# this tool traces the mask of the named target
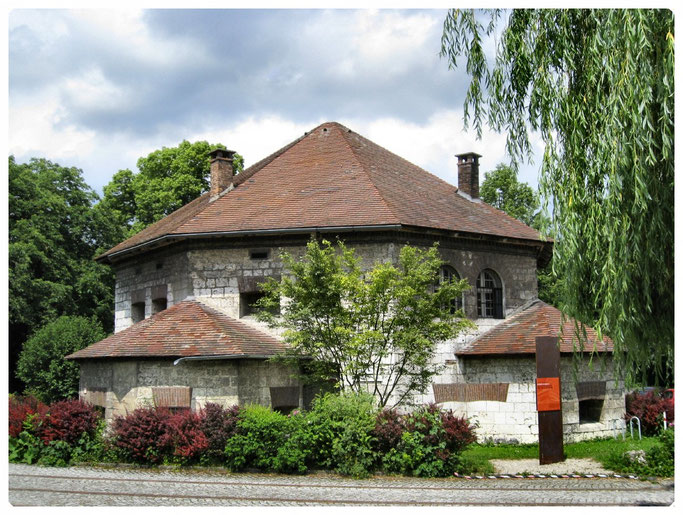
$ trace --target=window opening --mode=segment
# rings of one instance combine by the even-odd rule
[[[497,274],[491,270],[483,270],[480,274],[477,280],[477,310],[479,318],[495,318],[500,319],[504,318],[503,311],[503,292],[501,282]]]
[[[167,307],[167,299],[165,298],[160,298],[156,299],[152,299],[152,314],[155,314],[160,312],[166,309]]]
[[[251,250],[250,253],[250,259],[255,260],[261,260],[268,259],[269,255],[269,254],[268,250]]]
[[[145,302],[136,302],[131,305],[131,317],[134,324],[145,319]]]
[[[579,424],[600,422],[604,400],[602,399],[587,399],[579,401]]]
[[[459,281],[460,277],[456,270],[452,266],[445,265],[440,268],[439,273],[438,281],[436,288],[441,284],[451,281]],[[458,310],[462,309],[463,305],[463,301],[462,294],[449,302],[447,306],[442,306],[442,309],[448,308],[451,314],[453,314]]]
[[[240,317],[252,315],[263,309],[256,304],[261,298],[265,297],[266,293],[262,291],[255,292],[244,292],[240,294]],[[280,309],[279,306],[273,311],[273,314],[280,314]]]

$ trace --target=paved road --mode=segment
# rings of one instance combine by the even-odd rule
[[[629,479],[604,478],[576,479],[445,479],[379,478],[356,480],[329,475],[293,476],[262,474],[230,474],[226,472],[88,468],[84,467],[50,468],[9,464],[9,502],[15,506],[236,506],[273,505],[284,506],[357,505],[474,506],[509,505],[596,505],[613,506],[636,505],[670,505],[674,499],[673,482],[653,483]]]

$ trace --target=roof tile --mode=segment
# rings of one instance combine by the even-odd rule
[[[128,328],[106,338],[68,356],[67,359],[75,359],[141,357],[174,357],[225,356],[272,356],[286,350],[286,345],[278,339],[251,327],[195,300],[185,300]]]
[[[457,188],[341,125],[334,121],[323,124],[249,168],[235,178],[235,188],[211,202],[208,193],[104,253],[101,258],[165,236],[184,236],[202,233],[225,233],[246,231],[398,225],[427,228],[539,241],[540,233],[481,201],[473,201],[458,194]]]
[[[535,354],[535,338],[543,336],[561,337],[560,351],[564,353],[570,353],[581,348],[579,341],[576,335],[574,319],[567,317],[563,323],[561,311],[537,299],[523,310],[476,338],[461,349],[456,351],[456,355],[496,355],[519,354]],[[613,341],[605,336],[602,341],[598,341],[595,330],[583,324],[579,324],[580,331],[585,329],[585,338],[583,350],[589,352],[593,349],[598,352],[613,352]]]

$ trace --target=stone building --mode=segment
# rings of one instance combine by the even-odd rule
[[[467,279],[473,287],[459,300],[467,317],[475,322],[477,330],[440,345],[435,359],[446,366],[430,391],[420,399],[460,411],[479,421],[480,435],[528,442],[536,438],[533,336],[558,335],[560,312],[538,301],[536,269],[549,261],[553,246],[534,230],[479,200],[479,154],[458,154],[459,187],[451,185],[337,123],[325,123],[235,176],[232,172],[232,152],[219,150],[212,152],[210,191],[96,258],[112,266],[116,274],[115,307],[115,334],[69,356],[81,365],[80,393],[84,399],[104,407],[108,418],[147,404],[196,409],[211,401],[226,405],[258,403],[284,410],[306,405],[314,393],[297,382],[283,366],[266,360],[284,349],[278,334],[254,319],[251,306],[261,295],[259,285],[269,277],[279,278],[283,273],[282,252],[301,256],[310,237],[345,240],[368,267],[379,261],[395,261],[403,244],[428,248],[436,241],[446,264],[441,274]],[[624,390],[608,370],[603,375],[584,366],[576,382],[570,373],[563,374],[562,396],[565,412],[565,433],[577,437],[611,434],[611,425],[624,411]],[[588,343],[610,356],[611,341],[598,342],[590,330]],[[571,331],[564,332],[563,355],[572,350]],[[522,319],[527,330],[517,335]]]

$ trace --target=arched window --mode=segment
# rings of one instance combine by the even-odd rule
[[[493,270],[488,269],[481,272],[476,282],[477,292],[477,310],[479,318],[496,318],[500,319],[504,318],[503,307],[503,294],[502,283],[499,277]]]
[[[438,282],[439,284],[450,281],[459,281],[460,277],[456,270],[452,266],[445,265],[440,268]],[[463,303],[462,294],[450,301],[449,305],[450,311],[452,314],[463,307]]]

